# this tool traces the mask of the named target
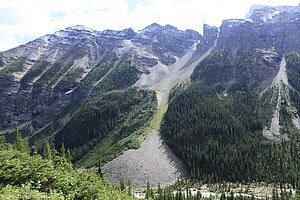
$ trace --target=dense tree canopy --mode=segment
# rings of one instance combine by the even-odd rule
[[[224,95],[225,86],[206,86],[195,83],[185,90],[171,98],[168,110],[165,116],[161,131],[161,133],[167,144],[173,149],[175,153],[183,162],[189,171],[191,178],[201,180],[205,182],[220,182],[224,181],[239,182],[247,182],[258,181],[284,183],[290,183],[298,187],[300,183],[300,174],[299,170],[300,164],[300,138],[296,135],[291,135],[291,140],[277,143],[269,141],[262,136],[262,131],[264,124],[268,122],[267,109],[264,102],[258,92],[254,89],[236,86],[234,90],[229,90],[228,94]]]

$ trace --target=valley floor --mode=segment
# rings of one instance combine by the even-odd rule
[[[206,184],[200,185],[197,183],[187,186],[181,185],[181,194],[186,197],[189,195],[196,197],[200,192],[201,196],[201,199],[220,199],[223,193],[227,198],[232,196],[236,198],[240,197],[248,199],[252,198],[257,199],[276,199],[276,197],[272,198],[275,193],[278,197],[283,196],[291,196],[291,198],[297,199],[298,197],[295,189],[290,189],[287,187],[281,190],[279,186],[275,187],[272,185],[265,183],[253,183],[249,184],[235,183]],[[140,199],[145,199],[147,190],[136,190],[133,194],[135,198]],[[171,190],[174,196],[179,192],[175,185],[179,183],[176,183]]]

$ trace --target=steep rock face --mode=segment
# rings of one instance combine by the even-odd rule
[[[300,7],[270,7],[266,6],[259,9],[253,8],[253,11],[250,11],[251,15],[245,19],[240,19],[224,20],[220,29],[220,37],[218,43],[218,48],[231,48],[233,52],[240,49],[247,50],[258,48],[263,49],[269,49],[273,47],[281,54],[288,51],[299,51],[299,40],[295,39],[299,36],[299,25]]]
[[[5,65],[1,71],[1,84],[8,87],[2,87],[1,98],[1,105],[0,109],[4,116],[1,124],[3,128],[18,124],[26,123],[33,119],[35,120],[29,127],[30,131],[34,131],[42,127],[46,124],[62,110],[74,97],[65,93],[77,87],[81,80],[101,61],[112,62],[115,57],[114,50],[121,40],[133,38],[135,33],[131,30],[109,32],[109,31],[98,32],[83,26],[74,26],[53,34],[44,36],[27,44],[2,53],[2,59]],[[16,68],[16,60],[22,62]]]
[[[294,97],[297,92],[297,75],[291,71],[291,67],[285,67],[286,57],[297,59],[289,54],[296,51],[296,56],[300,51],[299,36],[300,20],[300,6],[294,6],[272,7],[266,6],[256,6],[251,8],[249,13],[246,19],[236,19],[224,20],[220,28],[220,31],[215,50],[202,62],[197,66],[192,75],[193,79],[203,83],[212,85],[217,83],[226,84],[225,93],[248,86],[261,90],[262,102],[267,101],[270,103],[262,103],[262,109],[268,109],[268,121],[264,123],[263,135],[270,140],[288,140],[292,131],[290,127],[299,128],[299,117],[297,113],[298,100]],[[297,65],[294,59],[293,66]],[[287,63],[291,63],[288,58]],[[291,80],[294,84],[289,84]]]
[[[134,32],[131,28],[120,31],[109,30],[101,31],[96,31],[84,26],[74,26],[39,38],[33,41],[10,50],[1,53],[1,64],[0,68],[1,80],[0,98],[1,103],[0,110],[2,114],[0,122],[1,126],[9,132],[11,126],[24,124],[31,132],[35,132],[49,123],[53,117],[54,118],[72,101],[80,96],[82,96],[80,101],[93,93],[93,89],[104,75],[117,67],[120,62],[130,59],[135,67],[142,73],[150,73],[149,69],[159,62],[169,66],[176,61],[176,57],[180,57],[197,41],[201,40],[202,36],[196,32],[191,30],[182,31],[170,25],[163,27],[157,24],[152,24],[138,33]],[[106,63],[105,69],[96,66],[100,63]],[[80,87],[80,85],[85,85],[85,87]]]
[[[262,87],[268,85],[276,75],[279,68],[280,61],[283,54],[292,51],[300,51],[299,38],[300,34],[299,30],[300,22],[298,18],[300,17],[299,7],[264,7],[255,7],[251,9],[248,19],[236,19],[224,20],[220,28],[219,36],[216,47],[216,52],[208,59],[197,67],[194,73],[193,78],[206,83],[225,82],[243,82],[253,84],[257,84]],[[208,65],[218,65],[224,66],[215,70]],[[219,63],[214,63],[217,58]],[[231,62],[222,63],[228,60]]]
[[[166,65],[170,65],[176,62],[176,57],[181,57],[185,53],[186,49],[190,48],[196,41],[200,41],[203,37],[195,31],[191,30],[181,31],[171,25],[167,25],[163,27],[157,24],[152,24],[144,29],[139,33],[136,36],[132,41],[135,44],[146,44],[151,45],[150,50],[154,55],[158,57],[161,62]]]
[[[219,34],[219,29],[217,27],[206,25],[208,24],[204,24],[203,27],[203,40],[200,41],[197,45],[197,52],[200,53],[206,52],[208,49],[209,48],[213,46],[217,39]]]

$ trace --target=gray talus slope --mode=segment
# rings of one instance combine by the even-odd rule
[[[290,99],[289,90],[293,90],[292,86],[289,84],[286,67],[286,61],[284,56],[281,62],[279,70],[277,76],[274,78],[272,83],[270,87],[276,88],[272,90],[276,90],[278,91],[273,93],[273,98],[271,99],[275,99],[276,103],[276,107],[273,114],[270,127],[269,128],[265,127],[263,131],[264,136],[271,140],[273,140],[277,141],[281,139],[285,139],[286,140],[288,139],[288,135],[284,133],[281,133],[280,116],[280,110],[283,105],[281,104],[285,101],[288,109],[288,111],[292,117],[292,122],[294,126],[298,129],[300,128],[299,123],[299,117],[297,113],[297,110],[292,103]]]
[[[179,160],[174,155],[167,145],[163,144],[157,132],[158,131],[153,130],[147,137],[145,141],[141,145],[139,149],[135,150],[129,150],[117,158],[108,163],[102,168],[105,173],[105,177],[111,182],[115,184],[119,184],[120,177],[124,177],[126,181],[131,179],[133,187],[137,188],[141,188],[145,187],[148,180],[153,187],[159,182],[163,185],[165,185],[173,182],[179,178],[185,176],[185,172]]]

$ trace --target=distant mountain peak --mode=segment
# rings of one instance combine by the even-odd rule
[[[169,24],[168,24],[163,27],[166,29],[175,30],[179,30],[177,28]]]
[[[254,10],[260,9],[264,7],[266,7],[266,5],[260,5],[254,4],[256,5],[252,5],[250,8],[249,12],[247,13],[245,18],[248,19],[250,19],[251,15],[253,14]]]
[[[257,22],[273,22],[273,18],[275,18],[281,14],[282,13],[300,13],[300,8],[298,3],[298,6],[273,6],[259,5],[255,5],[251,6],[251,7],[247,15],[246,14],[246,19],[250,19]]]
[[[94,30],[86,26],[82,25],[74,25],[76,26],[71,26],[66,29],[67,30],[78,30],[85,31],[94,32]]]
[[[156,23],[152,23],[152,24],[148,26],[141,30],[141,32],[151,32],[162,29],[164,27]]]
[[[159,24],[157,23],[153,23],[151,24],[144,29],[149,28],[161,28],[163,27]]]

